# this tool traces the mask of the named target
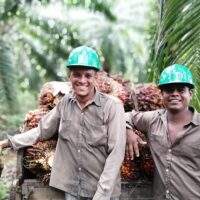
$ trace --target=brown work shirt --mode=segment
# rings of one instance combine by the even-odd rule
[[[108,200],[112,197],[120,196],[121,191],[120,174],[120,167],[124,157],[126,136],[125,129],[126,131],[124,109],[122,103],[102,93],[96,92],[94,97],[82,110],[76,99],[75,95],[71,94],[64,97],[59,104],[40,121],[38,128],[33,129],[25,133],[9,137],[13,147],[16,150],[22,147],[30,145],[39,140],[46,140],[58,133],[58,138],[57,145],[54,157],[50,181],[50,185],[73,195],[79,195],[85,197],[93,197],[94,200]]]
[[[200,200],[200,114],[196,112],[193,108],[190,108],[193,113],[193,116],[191,122],[187,124],[185,124],[184,129],[181,133],[179,133],[174,143],[172,145],[168,136],[167,123],[167,110],[162,110],[143,112],[139,112],[133,111],[126,114],[127,128],[133,128],[134,126],[139,130],[147,134],[151,152],[155,163],[156,168],[154,182],[154,199],[159,200],[165,199],[174,200]]]

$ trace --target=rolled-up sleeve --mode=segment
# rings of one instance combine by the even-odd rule
[[[126,136],[125,132],[126,128],[125,123],[125,116],[124,109],[122,104],[118,102],[114,102],[110,107],[109,111],[108,128],[108,152],[109,154],[106,160],[105,166],[98,183],[97,190],[93,198],[93,200],[110,200],[116,180],[119,175],[120,171],[120,168],[124,158],[125,148]]]

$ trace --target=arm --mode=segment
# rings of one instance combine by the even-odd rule
[[[98,183],[97,190],[93,198],[93,200],[110,200],[116,180],[120,172],[120,168],[124,158],[125,146],[126,135],[125,134],[125,126],[124,109],[121,103],[118,103],[114,102],[110,107],[109,111],[108,130],[108,156],[105,163],[104,169],[101,175]]]
[[[135,135],[134,129],[137,129],[144,133],[147,133],[148,129],[148,122],[151,116],[151,113],[149,112],[138,112],[133,110],[132,112],[128,112],[125,114],[126,122],[126,128],[127,126],[126,133],[126,157],[129,159],[133,160],[135,156],[138,157],[139,157],[139,145],[143,145],[147,144],[136,134]]]
[[[10,136],[8,135],[9,144],[15,151],[21,148],[33,145],[34,144],[38,141],[41,141],[46,140],[52,137],[57,131],[59,126],[60,114],[59,109],[61,109],[57,106],[47,114],[39,123],[38,127],[36,128],[34,128],[26,132],[12,136]]]

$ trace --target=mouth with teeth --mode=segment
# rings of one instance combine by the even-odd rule
[[[170,99],[169,102],[173,103],[177,103],[181,101],[178,99]]]

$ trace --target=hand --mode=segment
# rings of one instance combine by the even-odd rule
[[[7,140],[2,140],[4,141],[0,141],[0,156],[2,153],[3,148],[10,147],[11,145],[9,141]]]
[[[133,160],[135,156],[138,157],[139,157],[139,148],[138,146],[139,144],[144,145],[147,143],[141,139],[137,134],[135,134],[133,130],[129,129],[127,129],[126,132],[126,138],[127,136],[126,143],[126,155],[127,159],[129,159]]]

